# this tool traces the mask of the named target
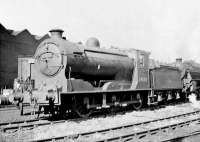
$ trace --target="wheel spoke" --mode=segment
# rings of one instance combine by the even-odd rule
[[[76,99],[78,100],[75,99],[73,106],[74,113],[75,111],[76,113],[79,117],[86,118],[90,116],[92,112],[91,110],[87,108],[86,104],[83,103],[83,100],[79,99],[80,100]]]

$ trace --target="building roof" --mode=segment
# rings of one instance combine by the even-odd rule
[[[9,31],[11,35],[16,36],[24,30],[20,31],[8,30]]]
[[[49,37],[48,34],[43,35],[45,36],[34,35],[29,32],[29,30],[25,29],[18,31],[10,29],[6,29],[0,22],[0,31],[4,31],[13,36],[17,36],[16,37],[20,35],[21,33],[26,32],[31,35],[34,39],[35,40],[39,41],[44,38]]]
[[[0,22],[0,31],[5,31],[6,29]]]

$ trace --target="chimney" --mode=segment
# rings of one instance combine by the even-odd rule
[[[181,67],[182,63],[182,58],[176,58],[176,62],[175,66],[177,67]]]
[[[62,35],[64,31],[61,29],[53,29],[49,31],[51,33],[51,37],[54,38],[58,38],[62,39]]]

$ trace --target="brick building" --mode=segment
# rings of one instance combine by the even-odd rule
[[[18,56],[21,56],[34,55],[34,53],[39,43],[45,39],[49,37],[47,34],[42,37],[36,36],[37,35],[32,35],[27,29],[20,31],[15,31],[7,29],[1,24],[0,25],[0,88],[5,88],[3,87],[11,88],[13,85],[13,79],[17,77],[18,65]]]

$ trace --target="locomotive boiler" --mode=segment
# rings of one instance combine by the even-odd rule
[[[51,37],[43,41],[38,47],[34,56],[34,62],[30,62],[30,75],[23,78],[27,78],[24,84],[32,87],[25,87],[32,89],[27,89],[30,98],[34,98],[40,106],[39,108],[44,108],[45,112],[57,113],[63,116],[69,113],[75,113],[81,117],[88,117],[92,112],[103,109],[113,110],[114,108],[125,107],[136,109],[140,109],[142,106],[153,105],[164,102],[179,100],[185,98],[182,94],[183,86],[181,75],[182,70],[176,67],[162,66],[149,69],[149,52],[133,49],[122,50],[113,48],[107,49],[100,47],[100,42],[95,38],[90,38],[85,45],[68,41],[62,35],[63,31],[59,29],[50,30]],[[186,75],[184,78],[187,79]]]
[[[94,38],[89,39],[86,46],[70,42],[62,38],[62,32],[64,31],[58,30],[51,30],[51,38],[46,40],[39,45],[35,54],[36,64],[38,71],[42,73],[42,78],[51,80],[57,78],[60,74],[64,75],[61,77],[68,79],[72,78],[77,79],[81,79],[89,82],[97,86],[98,86],[100,80],[118,80],[131,81],[131,77],[133,73],[134,67],[134,63],[133,59],[129,58],[125,53],[114,50],[103,49],[99,47],[100,45],[99,41]],[[66,90],[66,85],[62,84],[63,89]],[[35,84],[36,86],[39,84]]]

